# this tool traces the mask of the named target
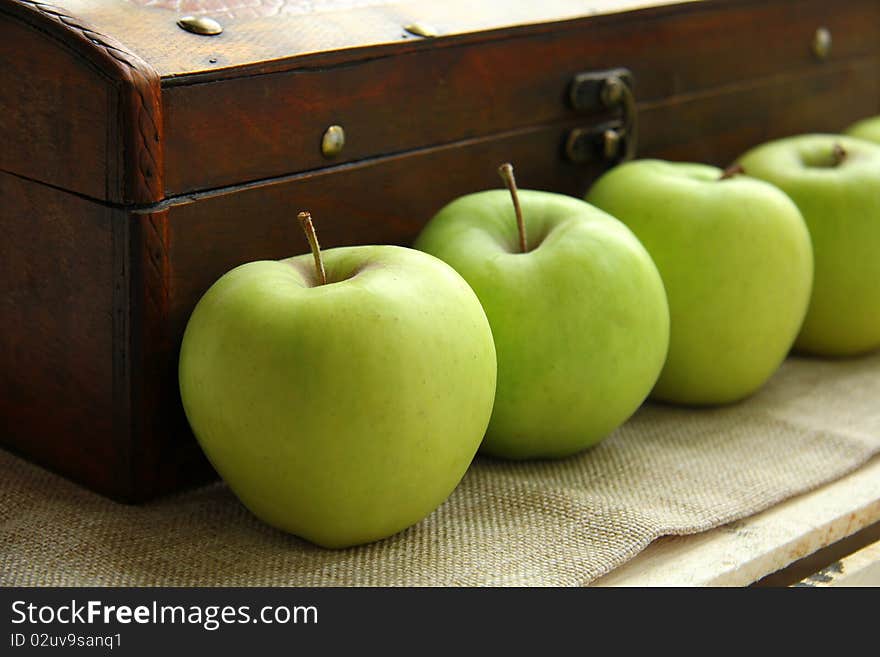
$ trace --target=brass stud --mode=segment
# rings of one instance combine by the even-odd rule
[[[427,23],[417,21],[403,27],[405,31],[416,36],[427,38],[433,38],[439,36],[439,31],[434,27]]]
[[[221,24],[215,20],[206,16],[184,16],[177,21],[177,25],[182,29],[191,33],[204,36],[212,36],[217,35],[223,32],[223,28]]]
[[[342,126],[338,125],[331,125],[325,132],[322,138],[321,147],[322,154],[327,158],[333,158],[339,155],[343,150],[345,143],[345,132]]]
[[[832,45],[832,36],[830,31],[824,27],[819,27],[815,32],[812,44],[812,50],[814,55],[821,60],[825,60],[829,57]]]

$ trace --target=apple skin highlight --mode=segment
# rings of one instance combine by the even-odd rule
[[[844,131],[846,135],[880,144],[880,116],[873,116],[858,121],[850,126]]]
[[[815,278],[808,311],[794,347],[800,351],[821,356],[853,356],[880,349],[880,145],[847,136],[812,134],[773,141],[750,150],[739,160],[752,175],[772,183],[788,195],[799,208],[806,222],[815,256]]]
[[[424,253],[394,246],[366,246],[324,250],[327,284],[317,285],[311,253],[282,261],[260,261],[242,265],[225,274],[203,296],[191,316],[184,335],[179,364],[180,395],[191,426],[209,460],[241,501],[263,521],[325,547],[345,547],[385,538],[423,519],[445,500],[460,481],[480,445],[491,414],[496,384],[496,357],[490,327],[474,292],[450,266]]]
[[[498,382],[494,410],[481,451],[492,456],[515,459],[564,457],[596,444],[632,415],[651,390],[664,362],[668,344],[669,317],[665,294],[656,266],[631,231],[614,218],[580,200],[563,195],[536,191],[518,191],[528,239],[528,252],[522,253],[511,196],[504,190],[492,190],[464,196],[445,206],[427,225],[414,245],[448,262],[465,278],[479,297],[491,325],[498,357]]]
[[[619,166],[599,178],[586,198],[620,219],[634,231],[656,263],[662,277],[669,301],[671,323],[669,355],[652,395],[655,399],[689,405],[708,405],[729,403],[745,398],[759,389],[784,361],[801,326],[809,299],[814,269],[808,232],[798,209],[787,196],[773,186],[741,174],[730,175],[709,165],[639,159]]]

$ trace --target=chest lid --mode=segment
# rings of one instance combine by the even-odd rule
[[[57,0],[53,5],[23,0],[0,0],[0,169],[115,205],[146,205],[187,194],[332,167],[381,156],[583,120],[583,112],[570,102],[571,80],[584,71],[625,67],[633,71],[639,102],[648,106],[661,100],[822,64],[808,46],[818,26],[849,35],[825,60],[842,60],[873,52],[880,35],[880,5],[861,0],[864,11],[834,12],[819,1],[670,2],[666,0],[507,0],[503,3],[348,0],[289,1],[279,0]]]

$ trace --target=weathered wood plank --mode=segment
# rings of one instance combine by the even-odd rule
[[[830,565],[800,582],[798,586],[827,587],[845,586],[852,587],[880,587],[880,540]]]
[[[594,582],[593,586],[744,586],[795,561],[880,520],[880,457],[876,457],[864,466],[847,476],[811,492],[791,499],[754,516],[697,535],[659,539],[627,564]]]

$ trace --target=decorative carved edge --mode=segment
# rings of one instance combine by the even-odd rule
[[[121,131],[118,145],[123,152],[115,174],[115,189],[108,189],[109,200],[137,204],[149,204],[163,199],[163,152],[160,77],[154,68],[112,37],[99,33],[83,21],[70,15],[61,7],[29,0],[0,0],[0,12],[8,13],[56,39],[74,50],[116,83],[120,93]]]

